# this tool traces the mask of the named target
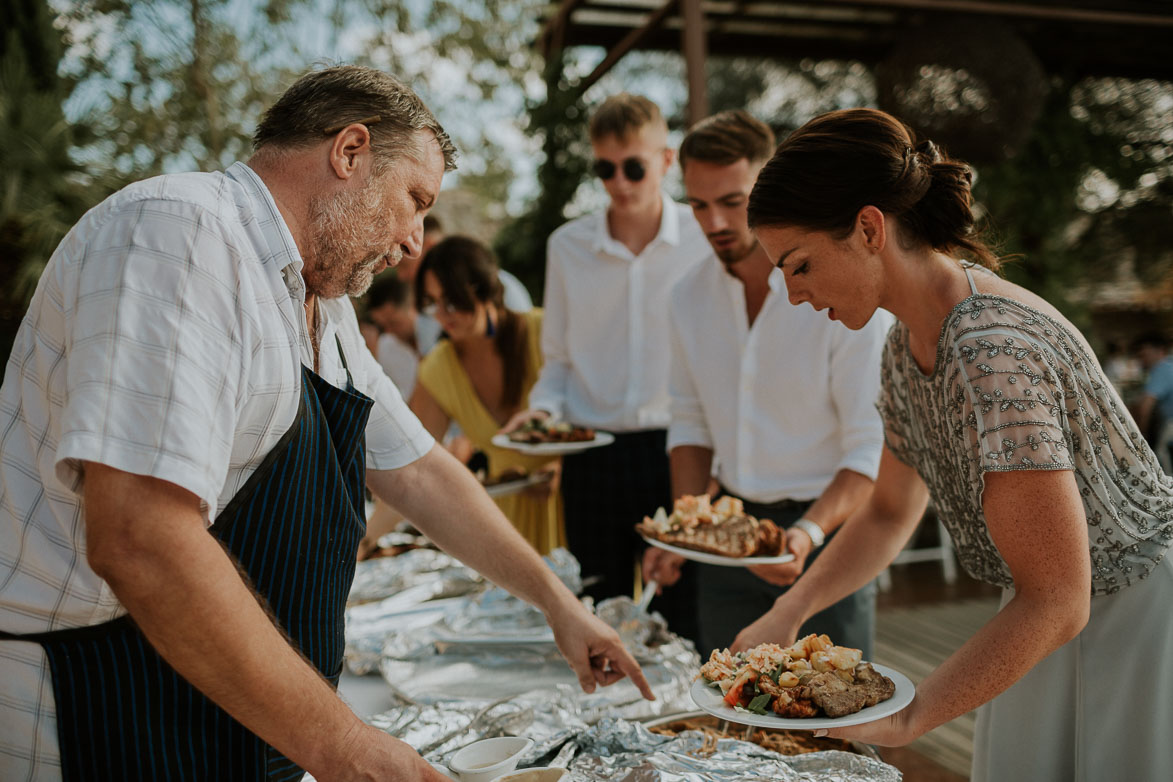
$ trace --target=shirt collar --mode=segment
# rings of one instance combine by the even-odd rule
[[[676,203],[665,194],[661,192],[662,204],[662,211],[659,229],[656,236],[648,246],[649,248],[661,242],[674,246],[678,245],[680,241],[680,218]],[[609,233],[606,209],[598,212],[598,221],[592,248],[596,253],[605,249],[611,244],[617,244],[616,240]]]
[[[256,213],[259,229],[270,250],[270,255],[261,260],[266,264],[275,264],[282,276],[288,278],[290,272],[300,280],[303,262],[294,240],[268,188],[258,174],[245,163],[237,161],[226,170],[226,175],[241,185],[248,193],[256,207]]]

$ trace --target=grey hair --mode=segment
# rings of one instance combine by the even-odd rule
[[[388,164],[404,156],[420,159],[421,154],[416,135],[421,130],[431,131],[440,145],[446,172],[456,169],[457,151],[450,138],[425,104],[411,89],[394,77],[376,69],[351,65],[339,65],[306,73],[290,86],[264,114],[253,136],[253,147],[259,153],[266,148],[275,152],[315,145],[325,139],[331,130],[340,130],[348,124],[359,123],[369,127],[377,172],[385,170]]]

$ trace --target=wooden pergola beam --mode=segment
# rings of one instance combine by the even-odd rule
[[[685,59],[688,89],[688,102],[686,114],[686,125],[690,127],[708,115],[707,81],[705,71],[705,62],[707,58],[707,35],[704,16],[700,0],[682,0],[683,8],[683,29],[682,40]]]
[[[837,5],[863,5],[894,9],[912,9],[938,12],[942,11],[1000,16],[1012,16],[1060,21],[1069,21],[1107,24],[1173,26],[1173,16],[1167,14],[1149,14],[1127,11],[1051,7],[1019,3],[990,2],[986,0],[822,0]]]
[[[650,16],[643,26],[632,30],[611,49],[595,69],[576,86],[579,91],[584,92],[594,84],[627,53],[640,44],[643,40],[660,26],[665,18],[676,9],[681,0],[668,0]]]
[[[548,59],[552,53],[563,48],[566,27],[570,16],[577,7],[583,4],[584,0],[561,0],[558,10],[542,30],[538,42],[538,48],[544,59]]]

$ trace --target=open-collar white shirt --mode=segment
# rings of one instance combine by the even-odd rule
[[[699,265],[708,251],[708,243],[689,208],[664,196],[659,234],[637,256],[609,233],[605,211],[575,219],[556,230],[549,239],[542,336],[544,364],[538,380],[529,395],[530,405],[576,424],[623,432],[667,427],[669,420],[668,376],[669,366],[669,338],[666,314],[671,290],[682,276]]]
[[[166,175],[135,183],[95,207],[67,234],[48,263],[11,352],[0,397],[0,629],[20,634],[97,624],[126,613],[107,584],[90,569],[85,556],[81,466],[86,460],[168,481],[196,494],[209,525],[288,429],[298,411],[302,365],[312,366],[312,347],[304,313],[305,290],[297,247],[262,179],[242,162],[222,173]],[[366,431],[368,467],[391,470],[420,458],[434,443],[364,344],[349,299],[319,300],[320,376],[342,388],[347,377],[338,348],[340,343],[355,387],[375,401]],[[51,779],[59,775],[52,691],[42,650],[32,643],[0,641],[0,779]]]
[[[670,311],[672,354],[671,377],[671,421],[667,446],[696,445],[714,450],[721,484],[740,496],[763,504],[784,499],[813,500],[820,495],[839,469],[850,469],[873,479],[877,472],[883,438],[881,421],[875,406],[880,388],[880,360],[884,338],[893,319],[880,310],[861,331],[850,330],[807,305],[794,306],[788,301],[780,270],[772,270],[768,282],[770,290],[752,326],[748,323],[743,282],[727,272],[710,250],[706,261],[687,275],[674,289]]]

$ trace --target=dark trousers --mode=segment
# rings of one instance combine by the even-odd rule
[[[743,568],[708,565],[698,565],[699,621],[702,659],[706,659],[711,650],[728,647],[740,631],[770,609],[776,599],[789,588],[770,584]],[[870,584],[810,618],[799,630],[799,638],[811,633],[827,634],[836,645],[862,649],[865,661],[873,659],[875,620],[875,585]],[[796,503],[788,501],[772,505],[765,505],[744,501],[746,513],[761,519],[770,519],[783,528],[788,528],[803,515],[811,503]],[[807,558],[806,569],[825,550],[821,548]]]
[[[633,594],[637,562],[646,546],[633,527],[662,505],[670,511],[672,503],[665,430],[647,430],[638,432],[617,433],[613,444],[564,457],[561,487],[569,551],[580,561],[583,582],[594,582],[584,587],[584,593],[598,601],[610,597]],[[693,563],[687,563],[681,581],[654,599],[651,608],[661,613],[674,633],[696,642],[696,586]]]

